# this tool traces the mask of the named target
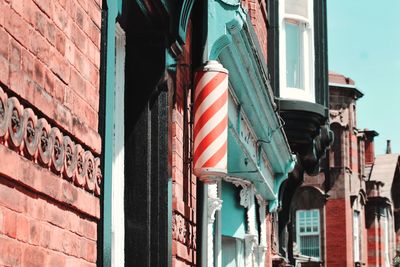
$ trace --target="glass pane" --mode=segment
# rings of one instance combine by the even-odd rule
[[[222,256],[222,266],[231,267],[244,267],[244,240],[238,239],[231,237],[226,236],[222,236],[221,244]]]
[[[319,258],[319,235],[309,235],[305,236],[301,236],[300,239],[300,250],[301,254],[308,256]]]
[[[301,35],[300,25],[291,23],[286,23],[286,77],[287,87],[291,87],[296,88],[303,89],[302,68],[302,61],[301,44],[302,40]]]

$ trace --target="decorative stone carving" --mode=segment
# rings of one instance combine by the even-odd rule
[[[7,94],[0,87],[0,144],[9,147],[27,158],[58,175],[60,175],[67,180],[72,181],[78,186],[92,192],[96,195],[100,195],[100,187],[102,179],[102,175],[100,165],[100,159],[93,156],[92,152],[84,150],[80,144],[75,144],[69,136],[63,135],[59,128],[51,126],[46,119],[37,117],[31,108],[25,108],[16,97],[8,98]]]
[[[255,266],[256,259],[255,258],[255,249],[257,245],[257,235],[252,234],[249,234],[245,235],[245,262],[246,266],[250,267]]]
[[[259,205],[259,217],[260,223],[259,221],[260,229],[260,246],[265,246],[263,247],[267,248],[266,231],[266,209],[267,203],[260,195],[256,195],[256,198]]]
[[[209,184],[208,187],[208,222],[209,224],[213,224],[215,220],[215,213],[216,211],[221,209],[222,205],[222,200],[219,199],[217,193],[217,184]]]
[[[218,187],[217,183],[209,183],[207,187],[208,202],[207,209],[207,223],[208,221],[207,230],[207,266],[210,267],[214,267],[214,233],[213,224],[215,220],[215,215],[216,211],[221,209],[222,205],[222,200],[218,198]]]
[[[332,123],[336,122],[337,123],[338,123],[344,127],[348,125],[349,123],[349,116],[348,114],[349,112],[347,107],[342,107],[340,104],[339,106],[335,106],[336,109],[332,109],[329,111],[330,121]]]
[[[196,228],[189,223],[183,216],[177,213],[174,213],[172,217],[172,237],[173,239],[182,243],[192,248],[196,248]]]
[[[187,230],[186,227],[185,219],[180,215],[179,214],[175,214],[173,215],[172,226],[172,233],[173,239],[178,241],[182,243],[185,243],[186,239],[185,240]]]

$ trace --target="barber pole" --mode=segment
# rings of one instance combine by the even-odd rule
[[[195,80],[194,117],[194,174],[204,181],[217,177],[225,176],[227,172],[227,157],[228,113],[228,71],[220,64],[216,61],[208,61],[206,65],[196,73]]]

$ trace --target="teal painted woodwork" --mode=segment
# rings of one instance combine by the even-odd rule
[[[206,55],[209,60],[213,60],[217,59],[221,51],[232,42],[230,32],[235,31],[239,31],[242,27],[246,17],[244,10],[241,6],[239,0],[208,0],[207,11],[207,40]]]
[[[185,43],[186,39],[187,26],[190,16],[193,5],[195,1],[196,0],[184,0],[182,6],[179,19],[178,32],[178,36],[180,40],[178,40],[182,43]]]
[[[105,95],[106,101],[106,106],[105,123],[106,127],[105,132],[105,144],[103,149],[104,157],[104,177],[103,181],[104,185],[103,194],[104,198],[103,207],[103,266],[111,266],[112,233],[111,232],[111,215],[112,185],[111,181],[112,173],[113,138],[113,125],[114,111],[113,107],[114,99],[115,73],[115,24],[117,15],[122,12],[122,0],[107,0],[107,7],[102,7],[108,9],[107,16],[107,28],[107,37],[106,66],[106,91]]]
[[[238,188],[232,184],[224,181],[222,181],[221,186],[222,199],[223,203],[221,210],[222,226],[222,235],[227,236],[238,238],[244,238],[245,233],[246,211],[244,207],[240,205],[240,198],[239,193],[241,188]]]
[[[291,151],[282,127],[283,123],[276,108],[272,91],[268,78],[268,73],[265,60],[261,52],[257,38],[248,15],[241,5],[239,0],[207,0],[207,45],[204,52],[207,60],[218,59],[229,72],[230,96],[228,106],[229,129],[228,134],[228,175],[251,181],[255,185],[258,194],[270,202],[269,206],[271,211],[277,208],[279,188],[295,165],[295,158]]]

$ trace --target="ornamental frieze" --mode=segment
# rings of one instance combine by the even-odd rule
[[[37,117],[33,110],[22,105],[16,97],[9,97],[0,87],[0,144],[9,147],[24,157],[62,177],[79,187],[84,188],[86,191],[91,192],[98,196],[100,195],[100,186],[102,179],[102,175],[100,167],[100,158],[94,157],[91,152],[84,149],[80,144],[76,144],[70,137],[63,134],[59,128],[51,126],[46,119]]]

